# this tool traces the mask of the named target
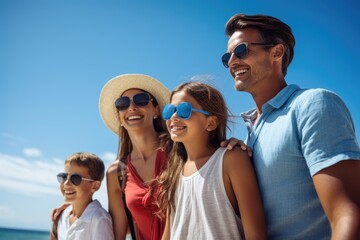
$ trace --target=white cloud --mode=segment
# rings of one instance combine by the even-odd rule
[[[0,183],[0,187],[5,188],[10,188],[9,190],[16,192],[20,192],[26,195],[37,196],[40,194],[44,194],[49,195],[47,194],[55,195],[59,195],[60,193],[58,186],[52,185],[51,184],[45,185],[41,185],[37,183],[32,182],[20,181],[17,179],[3,179]]]
[[[111,152],[105,152],[101,157],[104,162],[106,162],[110,163],[114,161],[115,161],[116,157],[116,154]]]
[[[18,142],[27,142],[27,139],[24,138],[19,136],[13,135],[15,134],[8,133],[4,132],[6,133],[1,133],[2,136],[10,140]]]
[[[53,162],[41,161],[33,161],[26,159],[18,157],[0,153],[0,188],[4,188],[10,191],[27,195],[46,194],[59,194],[58,188],[58,184],[56,178],[56,174],[63,169],[63,164],[60,164],[54,161]]]
[[[29,157],[40,157],[42,154],[40,150],[36,148],[25,148],[23,151],[26,156]]]
[[[58,158],[53,158],[54,163],[61,165],[62,164],[63,165],[65,161],[64,159]]]
[[[1,138],[0,139],[2,146],[6,146],[11,148],[15,147],[19,147],[19,145],[23,144],[27,142],[28,142],[28,140],[22,137],[14,135],[14,134],[4,132],[0,134]]]
[[[215,76],[210,74],[202,74],[200,75],[195,75],[190,78],[191,81],[198,81],[203,82],[207,83],[205,82],[210,82],[214,80],[215,80]]]
[[[13,218],[14,218],[15,214],[15,212],[13,210],[6,206],[0,206],[0,219],[7,220]]]

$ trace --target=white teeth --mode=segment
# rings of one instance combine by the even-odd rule
[[[235,71],[234,74],[237,75],[246,73],[249,69],[242,69]]]
[[[71,194],[76,192],[73,191],[65,191],[64,190],[65,194]]]
[[[176,131],[177,130],[181,130],[185,128],[186,127],[178,126],[171,126],[171,129]]]
[[[139,119],[142,117],[140,116],[135,115],[137,116],[132,116],[128,117],[128,120],[134,120]]]

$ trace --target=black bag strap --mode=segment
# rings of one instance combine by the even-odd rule
[[[125,190],[125,185],[127,178],[127,157],[124,157],[120,159],[118,166],[118,178],[120,186],[122,190],[122,199],[124,204],[124,208],[127,216],[128,224],[130,229],[131,235],[133,240],[136,240],[136,237],[134,225],[133,221],[132,216],[126,204],[125,197],[125,193],[124,188]]]

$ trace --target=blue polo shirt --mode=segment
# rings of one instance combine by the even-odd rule
[[[251,124],[256,117],[255,109],[241,115],[244,119],[249,132],[246,141],[247,145],[253,149],[253,164],[257,175],[265,211],[269,239],[330,239],[331,233],[330,226],[316,193],[312,178],[318,171],[344,160],[353,159],[360,160],[360,152],[351,115],[342,100],[335,93],[322,89],[301,89],[295,85],[288,85],[272,99],[262,106],[262,113],[256,125]]]

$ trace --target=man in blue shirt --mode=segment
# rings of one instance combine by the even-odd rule
[[[256,171],[263,200],[269,239],[331,239],[360,239],[360,160],[360,151],[350,113],[344,103],[335,93],[322,89],[302,89],[295,85],[287,85],[285,78],[288,66],[293,59],[295,40],[290,27],[278,19],[269,16],[236,14],[226,23],[226,33],[229,38],[228,45],[228,52],[223,55],[222,61],[234,78],[236,90],[251,93],[257,108],[242,114],[249,131],[246,142],[253,150],[253,163]]]

